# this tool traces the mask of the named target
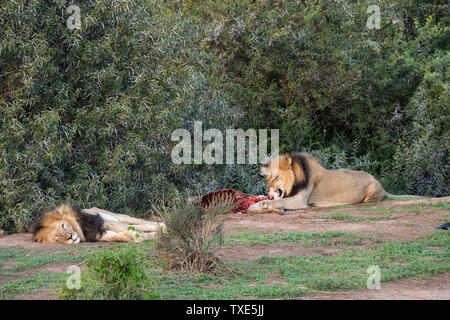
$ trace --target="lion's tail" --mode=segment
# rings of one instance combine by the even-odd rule
[[[386,192],[386,196],[387,200],[416,200],[429,198],[430,197],[415,195],[396,195]]]

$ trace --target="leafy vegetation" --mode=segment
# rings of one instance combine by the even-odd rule
[[[270,245],[279,243],[285,245],[309,247],[316,245],[325,246],[335,246],[339,244],[359,244],[365,237],[356,233],[350,232],[324,231],[326,232],[281,232],[261,234],[243,233],[239,233],[224,237],[224,245],[235,246],[240,246],[245,245],[249,246],[260,245]]]
[[[192,131],[194,121],[202,121],[204,129],[211,128],[280,128],[280,151],[311,151],[329,168],[343,167],[367,171],[375,175],[389,192],[437,196],[449,194],[449,115],[448,72],[449,18],[447,1],[372,1],[380,7],[381,29],[366,28],[368,1],[358,0],[345,2],[321,0],[296,1],[210,0],[137,1],[95,0],[80,1],[81,29],[68,29],[67,1],[5,1],[0,10],[0,188],[0,228],[9,231],[24,230],[41,209],[65,202],[76,203],[82,207],[97,206],[132,215],[145,214],[159,203],[170,204],[178,194],[202,193],[228,187],[255,194],[264,193],[264,183],[256,165],[174,165],[171,160],[171,133],[180,127]]]
[[[312,254],[297,256],[266,256],[256,259],[228,261],[227,266],[234,272],[216,273],[191,273],[184,271],[165,271],[164,262],[159,259],[154,250],[155,241],[137,245],[116,244],[113,249],[95,250],[87,255],[83,254],[77,257],[79,262],[88,261],[82,264],[81,290],[68,289],[65,284],[67,277],[66,273],[45,273],[40,269],[36,272],[11,276],[5,274],[4,261],[0,261],[2,268],[0,274],[0,297],[4,299],[13,298],[17,295],[34,293],[43,288],[63,288],[58,295],[62,299],[156,299],[220,299],[277,298],[293,297],[308,293],[366,288],[367,266],[376,265],[380,266],[382,283],[403,278],[422,278],[450,271],[450,234],[445,231],[435,231],[420,239],[411,241],[375,241],[364,244],[364,249],[351,246],[352,242],[340,243],[351,245],[344,250],[331,254]],[[236,240],[251,240],[253,244],[276,245],[294,243],[301,246],[304,240],[333,240],[348,241],[353,239],[359,243],[365,237],[349,232],[321,232],[317,233],[277,233],[265,235],[237,234],[231,236]],[[23,256],[24,248],[0,248],[2,259]],[[49,263],[53,261],[53,253],[41,251],[33,253],[49,258]],[[249,245],[248,241],[234,241],[235,246]],[[25,255],[23,259],[33,259],[33,255]],[[314,246],[323,244],[317,241]],[[30,267],[29,271],[37,267]]]
[[[163,207],[159,210],[159,214],[165,225],[165,229],[159,231],[156,244],[160,259],[164,262],[166,269],[171,270],[187,270],[193,272],[214,272],[224,266],[217,256],[216,252],[222,243],[223,227],[224,214],[233,210],[232,201],[213,202],[210,207],[206,209],[198,204],[192,203],[186,203],[181,199],[175,202],[172,208]]]
[[[149,255],[141,248],[133,247],[128,244],[121,244],[116,246],[114,250],[104,250],[90,253],[87,258],[86,269],[82,274],[80,281],[81,288],[69,288],[64,284],[60,293],[60,298],[67,299],[105,299],[109,300],[128,299],[154,299],[159,297],[155,292],[154,285],[146,272],[146,257]]]

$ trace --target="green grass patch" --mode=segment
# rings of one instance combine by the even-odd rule
[[[377,264],[381,270],[381,282],[413,277],[424,277],[450,271],[450,238],[448,233],[437,231],[420,240],[408,242],[389,242],[371,245],[369,250],[360,250],[352,247],[344,253],[330,256],[319,255],[280,257],[262,257],[258,259],[233,261],[230,267],[237,272],[234,277],[219,276],[215,275],[200,279],[187,273],[174,273],[162,274],[155,272],[154,276],[158,283],[158,292],[163,299],[237,299],[270,298],[288,298],[311,292],[344,290],[365,288],[368,276],[367,267]],[[443,249],[440,254],[430,249],[426,246],[439,247]]]
[[[347,213],[344,213],[340,211],[332,211],[332,212],[330,215],[322,216],[323,219],[327,219],[343,221],[351,221],[353,222],[362,221],[365,219],[361,217],[354,217]]]
[[[411,205],[398,206],[392,207],[377,206],[369,207],[362,207],[358,208],[358,211],[369,212],[367,213],[383,214],[398,213],[402,212],[411,213],[428,213],[435,212],[436,209],[445,211],[442,214],[448,214],[450,207],[450,201],[440,201],[432,203],[431,202]]]
[[[406,195],[402,196],[388,197],[383,201],[390,200],[397,200],[402,201],[415,200],[419,200],[428,199],[431,197],[423,196],[409,195]]]
[[[442,208],[440,209],[450,210],[450,201],[440,201],[432,203],[431,202],[431,206],[433,207]]]
[[[61,284],[66,281],[66,275],[63,273],[49,273],[42,272],[38,273],[33,273],[24,278],[16,280],[6,281],[2,281],[0,284],[0,300],[12,299],[14,295],[21,294],[34,294],[38,289],[43,288],[47,288],[54,289],[56,293],[56,291]]]
[[[184,271],[164,271],[163,263],[153,253],[154,242],[135,245],[142,249],[135,252],[141,258],[140,265],[144,263],[145,276],[139,276],[139,281],[126,281],[127,292],[133,292],[133,286],[139,283],[143,298],[180,299],[244,299],[287,298],[316,292],[361,289],[366,287],[366,282],[369,275],[366,270],[369,266],[377,265],[381,268],[381,282],[414,277],[426,277],[450,271],[450,234],[446,231],[435,231],[421,239],[405,242],[400,241],[384,242],[374,238],[371,244],[366,244],[364,248],[354,247],[347,248],[344,252],[332,255],[312,254],[314,255],[284,257],[274,256],[256,259],[231,261],[226,266],[232,271],[214,274],[198,273],[191,273]],[[311,241],[316,245],[328,244],[332,242],[339,244],[359,244],[365,237],[356,233],[327,231],[308,233],[282,232],[270,234],[261,234],[241,233],[224,237],[225,244],[231,245],[284,244],[300,244]],[[21,294],[32,294],[41,288],[62,288],[68,276],[62,273],[31,272],[24,278],[0,282],[0,299],[10,299]],[[0,248],[0,258],[17,261],[30,267],[19,269],[23,272],[30,272],[42,264],[35,262],[37,258],[25,257],[21,258],[17,255],[32,254],[47,257],[47,261],[52,261],[54,253],[16,248]],[[126,265],[127,255],[119,255],[115,246],[105,250],[95,249],[93,255],[99,257],[102,263],[94,263],[95,268],[100,267],[110,268],[116,265]],[[109,257],[111,253],[122,261],[108,267],[100,257]],[[441,250],[431,250],[431,246]],[[89,294],[82,298],[90,299]],[[83,251],[77,258],[82,258]]]
[[[87,251],[93,248],[79,246],[76,248],[77,252],[73,252],[73,247],[68,247],[59,251],[49,252],[51,251],[24,249],[23,247],[16,246],[12,247],[0,247],[0,278],[3,278],[0,284],[0,299],[10,299],[19,294],[33,294],[37,289],[44,288],[51,288],[58,289],[67,276],[65,273],[36,272],[35,269],[42,267],[50,263],[74,262],[74,264],[83,261],[86,257]],[[3,267],[8,259],[8,268]],[[4,278],[14,278],[9,281]]]
[[[401,208],[403,207],[380,207],[374,206],[376,207],[362,207],[358,208],[358,211],[361,211],[370,213],[381,214],[396,213],[404,211],[406,211]]]
[[[375,216],[364,216],[366,217],[353,216],[348,213],[346,213],[339,211],[335,211],[330,215],[326,215],[321,217],[321,218],[326,219],[342,221],[346,221],[355,222],[363,221],[384,220],[391,220],[396,219],[399,217],[384,213],[383,215]]]
[[[366,236],[351,232],[329,231],[323,232],[280,232],[264,234],[240,233],[224,237],[224,245],[231,246],[247,246],[280,244],[281,243],[285,245],[298,245],[306,247],[311,247],[316,245],[325,246],[334,246],[340,243],[347,244],[359,244]]]
[[[11,259],[15,262],[11,270],[18,271],[33,268],[41,267],[49,263],[75,262],[84,260],[88,250],[80,248],[78,253],[73,253],[73,248],[60,251],[52,252],[46,251],[25,249],[20,247],[11,247],[1,248],[0,246],[0,265],[3,264],[5,258]]]

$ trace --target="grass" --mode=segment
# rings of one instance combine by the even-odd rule
[[[74,262],[83,260],[85,258],[87,251],[86,249],[80,249],[81,253],[73,253],[68,249],[56,252],[47,252],[35,250],[29,250],[18,247],[9,247],[5,248],[0,248],[0,266],[4,261],[6,259],[11,259],[15,262],[10,270],[19,271],[28,269],[41,267],[49,263],[53,263]],[[0,277],[4,271],[0,269]]]
[[[418,200],[429,199],[429,197],[424,196],[406,195],[402,197],[398,197],[392,198],[393,197],[388,197],[383,201],[390,200],[396,200],[403,201],[414,200]]]
[[[437,202],[432,202],[424,203],[409,205],[403,205],[398,207],[394,207],[386,206],[388,207],[380,206],[382,207],[377,206],[363,207],[358,208],[358,211],[378,213],[396,213],[403,212],[422,213],[426,213],[435,211],[436,209],[440,210],[444,210],[444,212],[450,210],[450,201],[439,201]]]
[[[37,289],[44,288],[52,288],[56,290],[60,284],[66,277],[65,273],[49,273],[42,271],[37,271],[42,267],[50,263],[57,263],[72,262],[77,263],[84,260],[88,249],[85,247],[77,247],[78,253],[74,254],[70,248],[57,252],[23,249],[25,248],[14,246],[16,247],[0,247],[0,299],[12,299],[13,295],[22,294],[33,294]],[[8,269],[3,266],[8,261]]]
[[[280,232],[264,234],[245,233],[247,232],[226,236],[224,239],[224,245],[231,246],[241,246],[243,245],[248,246],[263,245],[282,244],[288,246],[299,246],[308,247],[317,246],[326,247],[335,246],[341,244],[345,244],[349,245],[360,244],[362,240],[366,236],[352,232],[324,231],[326,232],[306,232],[302,233],[292,232]]]
[[[377,265],[381,268],[381,282],[390,281],[402,278],[421,277],[442,273],[450,270],[450,240],[448,234],[444,232],[436,232],[425,239],[408,242],[389,242],[370,246],[369,250],[348,249],[345,253],[330,256],[326,255],[295,256],[285,257],[263,257],[253,260],[241,260],[232,262],[232,268],[240,274],[234,277],[209,276],[200,280],[188,274],[170,274],[164,276],[164,280],[159,280],[159,293],[163,299],[181,299],[185,298],[202,299],[273,298],[284,298],[297,296],[305,293],[338,290],[359,289],[365,287],[368,275],[366,271],[368,266]],[[437,253],[426,246],[442,247],[443,253]],[[154,277],[161,277],[156,273]]]
[[[345,221],[350,221],[355,222],[362,221],[385,220],[391,220],[399,218],[394,213],[410,213],[414,214],[423,213],[435,213],[436,211],[442,213],[444,219],[450,217],[450,201],[437,201],[439,202],[417,204],[413,205],[404,205],[397,207],[381,206],[359,207],[357,210],[371,215],[363,217],[351,215],[338,210],[332,211],[331,215],[324,216],[321,218]]]
[[[435,202],[430,205],[433,207],[435,207],[447,210],[450,210],[450,201],[437,201],[439,202]]]
[[[380,207],[374,206],[372,207],[363,207],[357,208],[358,211],[362,211],[368,213],[372,213],[376,214],[381,213],[387,214],[388,213],[396,213],[404,211],[402,208],[404,207]]]
[[[66,274],[62,273],[49,273],[42,271],[43,272],[34,273],[30,274],[23,278],[7,281],[1,281],[0,286],[0,300],[13,299],[14,295],[23,294],[34,294],[38,289],[45,288],[51,289],[56,291],[59,287],[66,279]]]
[[[425,277],[450,271],[450,234],[445,231],[435,231],[420,240],[404,242],[399,241],[387,242],[350,232],[337,232],[328,231],[307,233],[281,232],[270,234],[258,234],[243,232],[225,237],[225,244],[234,246],[265,245],[311,245],[315,246],[332,245],[345,245],[360,244],[363,239],[375,240],[363,247],[347,247],[345,251],[331,255],[314,254],[310,255],[282,257],[278,256],[264,257],[256,259],[232,261],[227,264],[232,273],[219,273],[215,274],[191,273],[184,271],[164,271],[163,262],[154,255],[154,241],[138,245],[149,253],[146,270],[151,281],[147,287],[157,288],[157,295],[162,299],[242,299],[265,298],[287,298],[315,292],[345,290],[364,288],[368,275],[366,271],[368,266],[377,265],[381,268],[381,282],[390,281],[402,278]],[[63,273],[54,273],[32,272],[44,265],[53,262],[83,261],[87,252],[81,251],[72,258],[64,250],[59,253],[24,249],[17,247],[0,249],[0,263],[14,263],[9,271],[1,268],[0,279],[11,274],[11,270],[26,277],[0,281],[0,299],[9,299],[21,294],[32,293],[41,288],[60,288],[65,282],[67,275]],[[439,252],[428,247],[440,248]]]
[[[323,219],[329,219],[343,221],[351,221],[353,222],[362,221],[365,219],[361,217],[354,217],[347,213],[344,213],[340,211],[332,211],[331,215],[322,216]]]
[[[340,211],[332,211],[332,214],[323,216],[320,218],[326,219],[342,221],[346,221],[355,222],[363,221],[384,220],[391,220],[396,219],[399,217],[386,213],[380,216],[367,216],[363,217],[357,216],[353,216],[348,213],[344,213]]]
[[[229,272],[219,272],[212,274],[189,272],[185,270],[166,270],[163,261],[155,254],[156,241],[149,241],[136,245],[146,252],[146,271],[148,278],[145,290],[152,290],[152,297],[158,297],[162,299],[245,299],[288,298],[310,293],[360,289],[365,288],[368,275],[367,266],[378,265],[381,269],[381,282],[413,277],[426,278],[441,273],[450,271],[450,234],[443,230],[437,230],[418,240],[410,241],[386,241],[378,239],[383,235],[378,233],[366,234],[338,231],[310,232],[283,232],[267,233],[263,230],[243,228],[236,233],[224,236],[222,240],[224,246],[267,246],[267,248],[292,247],[298,246],[312,248],[332,247],[341,249],[331,254],[325,254],[319,251],[315,254],[296,256],[264,256],[258,259],[236,260],[226,262]],[[68,246],[56,251],[32,250],[19,247],[0,247],[0,299],[12,299],[25,294],[36,294],[40,289],[49,288],[56,293],[63,285],[68,275],[64,273],[45,272],[45,266],[51,263],[69,263],[77,264],[85,260],[91,251],[103,250],[96,247],[79,245],[75,247]],[[393,213],[406,212],[441,212],[446,219],[449,215],[449,201],[438,202],[398,207],[376,207],[358,208],[359,211],[368,212],[367,216],[362,217],[352,216],[342,210],[335,210],[326,218],[344,221],[363,221],[385,219],[395,219]],[[116,250],[118,244],[112,244],[105,251]]]
[[[216,253],[218,249],[222,244],[220,240],[223,236],[223,226],[225,214],[233,210],[235,207],[230,198],[226,201],[220,201],[214,198],[206,208],[200,204],[192,203],[187,203],[182,199],[177,199],[172,207],[168,208],[164,206],[157,208],[157,212],[165,226],[164,231],[160,230],[157,234],[156,246],[160,259],[164,262],[166,270],[187,270],[193,272],[214,272],[224,266],[222,262]]]

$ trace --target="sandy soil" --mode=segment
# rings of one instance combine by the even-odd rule
[[[249,215],[242,214],[228,215],[225,224],[225,234],[231,234],[245,231],[262,232],[278,232],[282,231],[305,232],[330,231],[347,231],[376,236],[380,239],[389,240],[410,240],[417,239],[434,230],[436,226],[442,224],[442,208],[422,210],[412,207],[432,202],[445,201],[450,201],[450,197],[403,201],[394,200],[371,204],[360,204],[349,207],[325,208],[316,208],[299,211],[289,211],[283,216],[271,214]],[[403,279],[396,282],[382,283],[381,290],[365,290],[345,292],[335,292],[305,295],[298,299],[443,299],[448,300],[450,296],[450,273],[445,273],[426,280]],[[321,254],[325,255],[338,253],[343,249],[307,247],[281,246],[255,246],[223,247],[219,252],[222,257],[229,260],[240,259],[252,259],[264,256],[280,256]],[[0,246],[21,246],[27,249],[58,251],[67,250],[67,245],[47,244],[41,244],[33,242],[30,234],[22,233],[2,236],[0,232]],[[323,217],[329,215],[333,210],[356,217],[362,218],[384,214],[396,216],[394,220],[382,220],[344,221],[327,219]],[[54,293],[46,289],[41,289],[34,295],[20,295],[17,299],[55,299]],[[48,264],[35,271],[62,272],[67,268],[67,264]],[[73,246],[74,252],[79,251],[81,246],[95,247],[102,248],[111,245],[106,243],[83,243]],[[372,209],[376,207],[389,207],[386,212],[380,213],[363,209]],[[1,267],[7,267],[8,263]]]
[[[267,232],[279,232],[283,231],[302,232],[335,231],[345,231],[376,235],[379,238],[383,240],[412,240],[417,239],[434,230],[437,226],[442,224],[442,211],[436,210],[427,210],[427,212],[414,211],[409,207],[441,201],[450,201],[450,197],[437,198],[420,200],[399,201],[393,200],[370,204],[361,204],[355,205],[349,208],[345,207],[325,208],[315,208],[299,211],[288,211],[283,216],[272,214],[251,215],[239,214],[233,215],[228,218],[225,227],[225,235],[252,229],[263,230]],[[330,215],[330,211],[338,211],[356,217],[378,216],[370,211],[364,211],[365,208],[372,209],[375,207],[389,207],[393,209],[391,214],[388,209],[387,213],[397,217],[396,219],[391,220],[347,221],[333,220],[322,218],[325,216]]]
[[[334,292],[306,295],[302,296],[297,299],[302,300],[381,300],[450,300],[450,273],[445,273],[425,280],[421,279],[403,279],[393,282],[381,283],[380,288],[371,290],[367,289],[363,290],[344,292]]]

